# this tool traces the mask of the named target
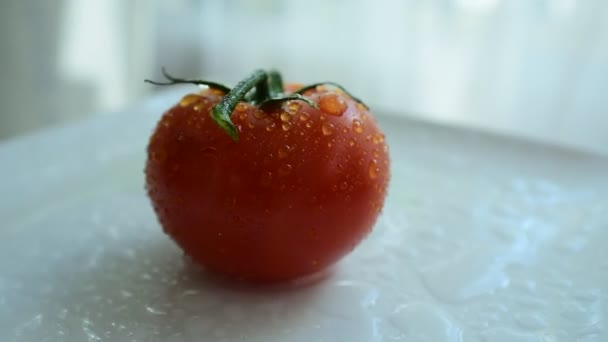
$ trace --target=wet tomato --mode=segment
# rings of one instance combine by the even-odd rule
[[[334,263],[354,248],[371,230],[382,208],[389,180],[389,157],[386,142],[372,114],[365,105],[338,86],[326,83],[308,86],[293,92],[294,87],[283,87],[278,73],[258,71],[232,89],[214,83],[182,80],[166,75],[172,83],[191,83],[209,85],[206,90],[184,96],[179,103],[164,113],[150,139],[145,173],[148,193],[162,227],[193,260],[212,272],[235,278],[258,282],[284,281],[316,273]]]

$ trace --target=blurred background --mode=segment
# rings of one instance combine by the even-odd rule
[[[232,84],[255,68],[280,68],[286,79],[307,82],[335,80],[371,104],[375,111],[511,134],[608,154],[608,0],[381,0],[303,1],[273,0],[179,1],[65,0],[1,0],[0,5],[0,58],[3,76],[0,80],[0,141],[45,127],[97,115],[129,115],[124,110],[161,89],[142,83],[144,78],[160,78],[159,72],[161,65],[177,76],[205,78]]]

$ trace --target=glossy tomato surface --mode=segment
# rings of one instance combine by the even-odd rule
[[[354,248],[371,230],[383,205],[389,179],[389,156],[384,137],[371,113],[362,105],[343,92],[320,86],[303,94],[319,105],[318,110],[301,101],[289,101],[261,109],[249,103],[240,102],[230,117],[238,130],[239,141],[234,141],[210,117],[211,108],[222,99],[223,93],[213,89],[188,95],[163,115],[150,139],[145,173],[148,192],[163,229],[197,262],[210,271],[235,278],[261,282],[283,281],[313,274],[331,265]]]

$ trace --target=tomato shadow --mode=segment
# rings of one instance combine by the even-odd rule
[[[137,237],[112,241],[104,241],[94,250],[79,250],[70,256],[70,262],[52,266],[53,279],[51,283],[62,284],[62,289],[55,289],[52,296],[35,295],[33,299],[40,301],[40,306],[32,306],[32,313],[39,312],[71,339],[97,339],[163,341],[174,339],[179,341],[220,340],[263,340],[267,337],[293,334],[302,329],[309,329],[301,323],[311,320],[327,279],[331,277],[331,273],[321,274],[306,280],[290,284],[259,286],[243,283],[237,283],[209,274],[186,258],[173,242],[159,232],[148,238]]]

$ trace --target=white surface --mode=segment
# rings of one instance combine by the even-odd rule
[[[223,285],[207,280],[203,272],[185,260],[171,241],[162,234],[143,190],[144,147],[151,129],[163,109],[176,100],[175,93],[154,99],[122,115],[100,118],[0,144],[0,320],[0,341],[455,341],[608,341],[608,161],[584,154],[388,117],[381,118],[391,147],[393,180],[384,213],[372,236],[335,268],[327,279],[310,286],[293,289],[250,289]]]

